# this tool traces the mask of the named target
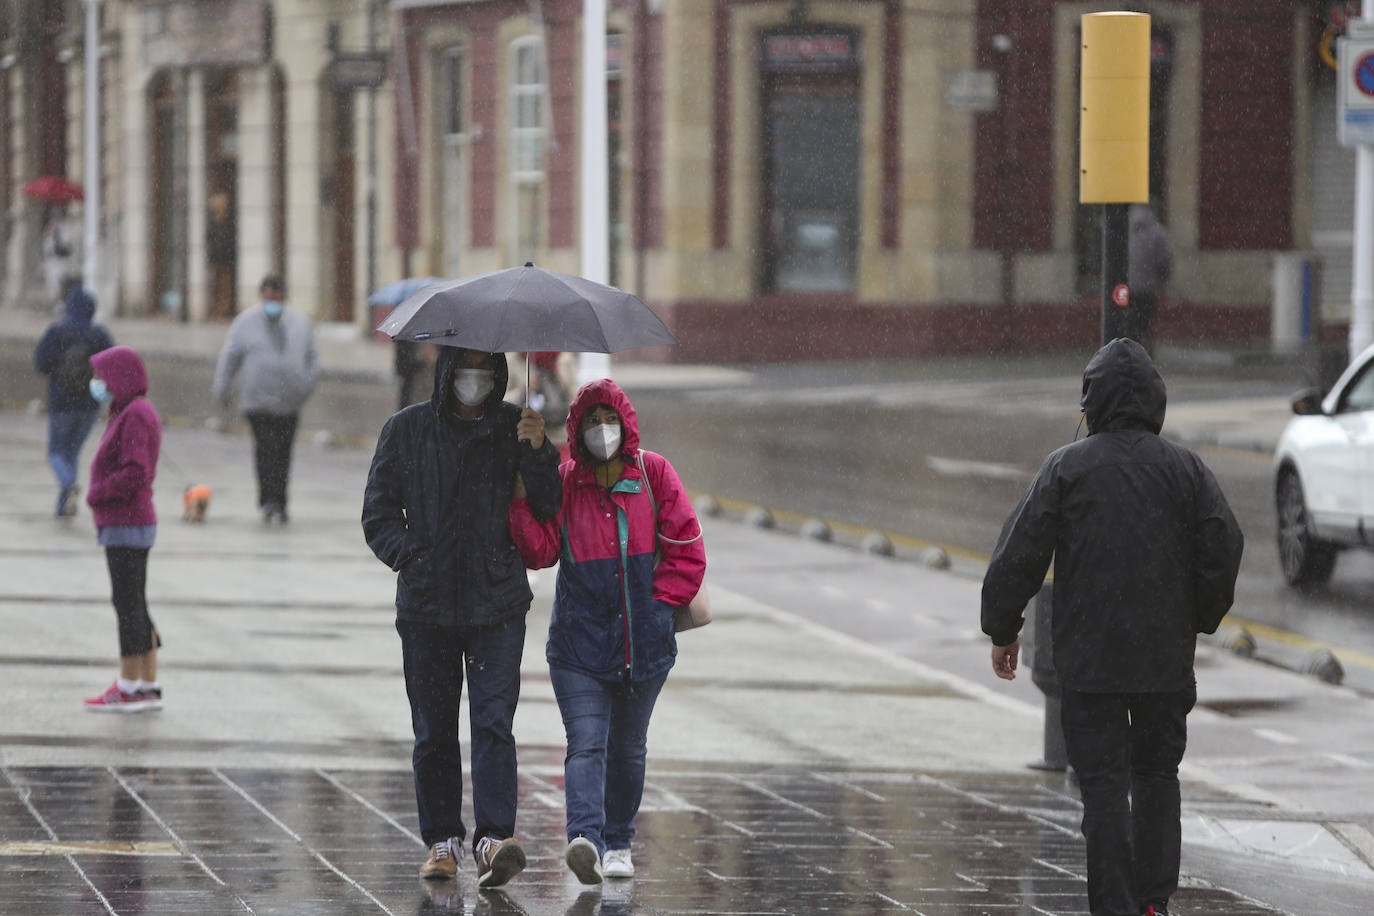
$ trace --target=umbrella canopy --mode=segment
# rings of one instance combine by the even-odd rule
[[[621,290],[582,278],[527,265],[498,271],[419,290],[403,302],[376,329],[396,339],[423,341],[487,351],[562,351],[610,353],[643,346],[673,345],[678,342],[655,313],[636,297]]]
[[[81,186],[70,181],[64,177],[53,175],[46,175],[31,180],[19,188],[23,194],[36,199],[52,202],[69,202],[83,199],[84,195]]]
[[[368,297],[368,304],[376,306],[396,306],[422,288],[447,282],[443,278],[433,277],[413,277],[396,281],[383,285]]]

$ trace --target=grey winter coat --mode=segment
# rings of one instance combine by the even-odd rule
[[[284,335],[279,343],[262,306],[258,305],[238,315],[231,325],[219,358],[213,385],[213,396],[218,403],[227,405],[230,401],[230,387],[238,375],[238,403],[242,413],[265,413],[275,415],[297,414],[314,389],[317,377],[317,360],[313,331],[307,318],[287,308],[278,319]]]
[[[1156,217],[1150,206],[1145,204],[1134,204],[1129,209],[1128,264],[1128,284],[1132,293],[1144,296],[1158,296],[1164,292],[1172,276],[1173,258],[1171,244],[1166,230]]]

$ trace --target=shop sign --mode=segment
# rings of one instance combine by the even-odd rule
[[[266,0],[174,0],[150,3],[141,10],[144,62],[149,71],[171,67],[211,66],[252,66],[264,64],[270,59],[269,7]]]
[[[761,51],[761,65],[764,70],[831,70],[852,68],[858,64],[857,41],[851,33],[837,32],[815,32],[811,33],[777,33],[765,35],[762,40]]]

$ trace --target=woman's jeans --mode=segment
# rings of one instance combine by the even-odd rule
[[[566,731],[565,788],[568,839],[582,836],[593,842],[602,854],[608,849],[628,849],[635,833],[634,820],[641,802],[645,775],[646,738],[653,707],[667,677],[667,672],[646,682],[603,681],[565,668],[551,667],[550,676]]]
[[[471,740],[472,796],[475,824],[473,843],[488,835],[501,840],[514,834],[517,803],[517,759],[512,727],[520,689],[520,668],[525,636],[525,614],[516,614],[498,623],[482,627],[444,627],[416,620],[398,619],[395,624],[401,639],[404,670],[414,733],[413,767],[421,836],[427,846],[454,837],[462,839],[467,835],[462,820],[463,772],[458,728],[464,673],[466,669]]]
[[[85,411],[63,412],[53,412],[48,415],[48,461],[58,481],[60,489],[65,491],[77,482],[79,453],[99,414],[97,408]]]

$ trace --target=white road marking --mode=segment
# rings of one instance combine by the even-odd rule
[[[995,480],[1008,480],[1019,481],[1032,479],[1032,473],[1016,466],[999,463],[926,455],[926,464],[930,469],[941,475],[952,477],[971,477]]]
[[[1271,729],[1265,728],[1256,728],[1252,730],[1255,735],[1275,743],[1288,745],[1300,743],[1300,739],[1286,733]]]

